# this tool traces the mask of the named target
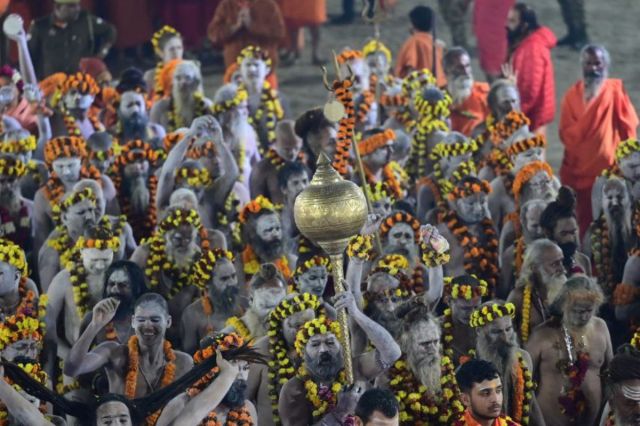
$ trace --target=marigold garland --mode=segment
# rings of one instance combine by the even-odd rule
[[[63,121],[69,137],[82,137],[82,133],[76,119],[66,110],[63,117]],[[97,117],[92,115],[88,115],[87,118],[90,122],[95,132],[102,132],[106,130],[104,126]]]
[[[539,134],[532,137],[516,141],[510,144],[510,146],[506,148],[505,152],[507,156],[511,157],[525,152],[534,148],[546,148],[547,144],[546,136]]]
[[[37,143],[36,139],[34,135],[30,135],[18,140],[7,140],[0,142],[0,153],[15,154],[26,154],[35,151]]]
[[[168,121],[166,128],[167,132],[173,132],[180,128],[186,127],[190,123],[185,123],[182,115],[177,111],[175,101],[173,97],[169,97],[169,110],[167,111]],[[192,99],[195,104],[193,119],[206,115],[208,110],[203,93],[199,92],[196,92],[192,94]]]
[[[524,288],[523,293],[523,302],[522,311],[521,326],[520,335],[523,344],[528,342],[530,327],[531,302],[532,292],[532,283],[527,283]]]
[[[19,246],[13,242],[4,238],[0,238],[0,262],[9,264],[17,269],[20,273],[22,277],[28,277],[29,273],[28,270],[28,266],[24,250]]]
[[[509,302],[503,303],[496,302],[488,305],[485,305],[478,309],[474,310],[470,318],[469,325],[473,328],[482,327],[490,323],[499,318],[510,316],[511,318],[515,318],[515,305]]]
[[[333,410],[337,403],[337,398],[339,393],[347,385],[346,375],[343,369],[340,371],[337,378],[331,385],[325,386],[326,385],[319,386],[311,377],[303,364],[299,369],[298,376],[304,384],[306,392],[306,398],[313,406],[312,414],[314,423],[329,411]]]
[[[593,265],[598,279],[598,283],[602,288],[605,296],[610,297],[613,292],[616,285],[613,274],[612,263],[612,249],[610,241],[609,226],[603,214],[599,218],[594,221],[590,229],[591,233],[590,237]]]
[[[6,316],[0,323],[0,351],[5,349],[8,346],[21,340],[31,339],[37,342],[42,342],[44,338],[46,327],[44,320],[46,313],[46,307],[48,298],[46,294],[38,297],[34,291],[26,289],[26,278],[21,279],[19,288],[20,302],[16,309],[14,314]]]
[[[515,133],[516,131],[525,126],[529,126],[531,123],[524,113],[517,111],[511,111],[501,120],[496,123],[492,130],[491,137],[494,146],[498,146]]]
[[[590,364],[590,355],[586,352],[577,351],[576,361],[572,362],[566,361],[565,365],[560,367],[562,374],[569,380],[569,389],[558,397],[558,401],[560,405],[562,414],[569,418],[569,424],[572,426],[577,426],[581,425],[582,416],[586,410],[588,402],[584,393],[581,387],[583,383]]]
[[[389,142],[395,140],[396,136],[395,132],[391,129],[386,129],[379,133],[373,135],[365,139],[358,142],[358,148],[361,155],[364,156],[368,155],[383,147],[387,146]]]
[[[246,204],[242,209],[240,213],[239,218],[240,223],[244,224],[248,221],[249,215],[255,215],[263,211],[272,212],[276,212],[276,206],[266,197],[262,195],[258,195],[257,197]]]
[[[213,183],[211,176],[206,168],[188,167],[182,167],[176,168],[175,175],[175,179],[176,183],[186,182],[187,185],[194,188],[207,188]]]
[[[234,256],[232,252],[218,248],[211,248],[213,249],[204,250],[199,259],[195,262],[191,276],[192,284],[204,290],[205,290],[211,281],[213,270],[220,259],[226,259],[232,263],[234,260]]]
[[[87,158],[87,150],[85,141],[81,137],[71,136],[65,137],[58,137],[51,139],[45,144],[44,151],[44,159],[47,166],[51,167],[53,162],[57,159],[64,158],[70,158],[77,157],[83,159]]]
[[[477,280],[478,284],[459,282],[453,283],[453,277],[445,277],[444,280],[445,290],[452,299],[459,299],[470,300],[475,297],[485,297],[488,293],[488,285],[486,281],[477,277],[478,276],[472,274],[471,277]],[[459,276],[456,280],[457,281],[461,280]]]
[[[245,89],[240,87],[236,92],[233,98],[222,102],[215,103],[212,107],[212,111],[215,115],[219,115],[239,106],[243,102],[245,102],[248,98],[248,94]]]
[[[635,152],[640,152],[640,142],[638,139],[630,138],[620,142],[617,146],[615,152],[615,159],[618,164],[622,160]]]
[[[531,411],[531,403],[534,396],[535,386],[530,369],[528,368],[521,352],[518,352],[518,358],[515,371],[516,379],[514,384],[513,403],[513,408],[512,417],[523,426],[528,426],[529,424]]]
[[[456,185],[448,195],[448,199],[451,201],[468,197],[480,193],[489,194],[493,191],[488,181],[483,180],[478,182],[469,182],[471,181],[460,182]]]
[[[278,171],[288,162],[280,156],[274,148],[269,148],[265,156],[269,161],[276,171]],[[304,158],[304,155],[301,151],[296,159],[301,162]]]
[[[137,380],[139,369],[139,350],[138,337],[134,335],[130,337],[127,344],[128,350],[128,368],[126,376],[124,396],[129,399],[134,399],[136,395]],[[160,385],[160,388],[165,387],[173,382],[175,378],[176,368],[175,360],[176,356],[169,341],[165,340],[163,344],[163,350],[166,362]],[[146,418],[145,424],[148,426],[154,426],[161,413],[160,409]]]
[[[161,57],[163,53],[162,48],[160,45],[161,40],[167,37],[181,37],[181,34],[174,28],[165,24],[164,26],[155,32],[152,37],[151,41],[155,54]]]
[[[441,142],[437,144],[429,155],[429,158],[434,161],[437,161],[444,158],[457,157],[467,154],[473,154],[480,148],[475,140],[471,139],[469,142],[459,142],[451,143]]]
[[[358,109],[356,119],[356,123],[361,125],[365,124],[369,113],[373,104],[376,100],[374,92],[370,90],[366,90],[359,94],[361,95],[358,98]],[[386,130],[391,130],[390,128]]]
[[[281,387],[290,379],[294,376],[296,371],[294,361],[289,356],[289,349],[283,333],[283,325],[285,320],[295,314],[310,309],[318,316],[324,313],[321,307],[321,303],[317,296],[307,293],[297,294],[290,299],[285,298],[273,309],[269,315],[268,320],[269,327],[267,333],[269,341],[269,350],[272,356],[272,360],[268,362],[269,395],[271,402],[273,420],[276,425],[280,425],[281,423],[278,411],[278,403]]]
[[[421,225],[419,221],[409,213],[399,211],[387,217],[381,222],[380,227],[380,233],[381,237],[386,237],[390,231],[396,224],[400,223],[404,223],[410,226],[413,231],[414,235],[414,242],[419,244],[420,240],[420,229]]]
[[[18,363],[17,365],[32,378],[42,385],[47,386],[49,381],[47,373],[41,367],[40,363]],[[8,419],[9,415],[6,405],[2,402],[0,402],[0,426],[11,426]],[[6,376],[0,379],[5,381],[10,385],[11,385],[17,390],[21,390],[21,387],[13,382],[9,377]],[[48,410],[46,404],[43,400],[39,405],[39,409],[42,414],[46,416]]]
[[[247,244],[242,252],[243,269],[247,279],[254,275],[259,271],[261,263],[257,255],[251,246]],[[277,269],[281,272],[285,279],[290,279],[292,275],[289,265],[289,262],[286,254],[284,254],[273,262]]]
[[[328,270],[330,270],[330,263],[329,258],[323,255],[315,255],[301,264],[296,267],[294,274],[295,276],[299,276],[305,273],[314,267],[324,267]]]
[[[372,257],[373,243],[372,244],[373,237],[370,235],[364,236],[360,235],[357,235],[351,239],[347,247],[347,256],[351,258],[357,258],[363,260],[368,260]]]
[[[385,57],[388,63],[390,64],[392,60],[391,52],[387,46],[383,43],[377,39],[371,39],[364,45],[361,51],[362,57],[366,57],[372,54],[378,53],[382,53]]]
[[[250,330],[242,319],[242,318],[235,316],[231,316],[233,317],[228,318],[225,323],[225,327],[231,327],[242,339],[247,340],[253,340],[252,334]]]
[[[296,352],[301,358],[303,357],[306,345],[311,337],[315,335],[319,335],[331,333],[335,335],[339,340],[342,335],[340,326],[337,321],[333,321],[324,316],[320,316],[312,320],[306,322],[297,332],[294,345]]]
[[[529,163],[519,170],[513,181],[512,190],[516,203],[518,205],[522,189],[530,180],[540,172],[544,172],[551,178],[554,176],[553,171],[548,163],[540,161],[534,161]]]
[[[353,84],[349,79],[339,81],[334,81],[332,87],[336,100],[342,104],[346,112],[339,121],[336,142],[336,150],[332,164],[333,168],[337,170],[343,177],[347,177],[349,170],[349,161],[351,150],[351,146],[356,122],[355,111],[355,106],[351,89]]]
[[[450,424],[462,414],[464,409],[459,397],[459,390],[455,379],[454,366],[450,358],[446,355],[441,357],[441,367],[440,392],[435,398],[429,395],[438,391],[434,389],[428,389],[417,380],[409,368],[407,361],[403,358],[395,362],[389,371],[390,382],[389,387],[398,400],[400,408],[400,424],[404,426],[424,426],[440,424]]]

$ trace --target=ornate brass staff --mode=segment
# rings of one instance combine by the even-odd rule
[[[321,152],[317,165],[316,171],[308,187],[296,198],[294,206],[294,217],[296,225],[304,236],[320,247],[330,256],[334,285],[337,292],[345,291],[343,272],[343,254],[351,238],[359,232],[367,218],[367,206],[363,191],[355,184],[342,178],[331,165],[329,158]],[[348,383],[352,384],[354,381],[350,341],[348,316],[345,309],[340,309],[337,314],[342,334],[341,342],[343,349],[345,371]]]

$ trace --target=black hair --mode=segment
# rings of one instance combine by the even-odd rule
[[[424,32],[430,32],[433,27],[433,23],[434,15],[433,11],[430,7],[426,6],[416,6],[410,11],[409,16],[410,21],[413,27],[419,31]]]
[[[576,194],[569,186],[562,186],[559,191],[556,201],[550,202],[540,216],[540,225],[548,236],[552,236],[556,225],[560,219],[573,218],[577,218],[576,213]]]
[[[148,291],[143,270],[135,263],[127,260],[119,260],[112,263],[105,272],[104,279],[103,297],[107,298],[107,284],[110,277],[116,270],[125,270],[130,280],[132,296],[132,300],[138,300],[140,296],[144,294]]]
[[[146,293],[141,296],[135,301],[134,309],[141,305],[151,303],[155,304],[159,306],[164,310],[167,315],[169,315],[169,311],[168,304],[165,298],[161,295],[157,293]]]
[[[514,6],[514,10],[518,11],[520,18],[520,22],[523,24],[527,24],[528,31],[532,31],[538,29],[540,26],[538,22],[536,13],[530,6],[525,3],[516,3]]]
[[[461,391],[465,393],[469,393],[473,387],[474,384],[489,380],[493,380],[500,377],[498,370],[493,363],[479,359],[472,359],[459,366],[455,372],[456,380]]]
[[[138,91],[141,93],[147,93],[147,85],[145,81],[143,72],[139,69],[134,67],[131,67],[124,70],[120,76],[119,84],[116,87],[116,91],[121,94],[128,91]]]
[[[87,146],[91,149],[95,150],[96,149],[103,150],[105,151],[111,148],[113,144],[113,138],[111,134],[105,131],[103,132],[94,132],[87,140]]]
[[[315,108],[306,111],[296,119],[294,127],[294,132],[305,141],[308,133],[316,133],[325,128],[331,127],[335,127],[335,124],[327,119],[322,108]]]
[[[309,179],[311,176],[311,172],[308,167],[304,164],[300,162],[286,162],[281,168],[278,172],[277,176],[279,188],[286,188],[288,182],[291,177],[297,175],[306,174]]]
[[[355,415],[361,419],[364,424],[368,422],[375,411],[379,411],[381,413],[387,418],[393,418],[399,413],[399,404],[393,393],[389,389],[373,388],[364,392],[358,401],[355,411]]]
[[[407,213],[414,217],[416,216],[415,211],[414,205],[409,201],[407,200],[398,200],[393,204],[392,209],[394,212],[398,211]]]
[[[115,401],[123,402],[129,409],[133,425],[141,424],[147,416],[165,406],[174,397],[183,392],[212,369],[216,366],[216,356],[211,356],[195,366],[190,370],[172,383],[143,397],[129,400],[120,395],[108,394],[98,398],[94,395],[89,402],[82,402],[72,401],[42,385],[17,365],[13,363],[2,361],[5,371],[5,376],[8,377],[21,387],[27,393],[43,401],[51,403],[54,408],[78,419],[80,424],[87,425],[96,425],[96,418],[97,408],[104,403]],[[246,343],[240,347],[227,350],[222,353],[226,360],[243,360],[250,363],[267,364],[264,356]]]

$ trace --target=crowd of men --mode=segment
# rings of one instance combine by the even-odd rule
[[[87,72],[57,73],[37,80],[25,31],[8,32],[19,52],[19,68],[0,68],[0,312],[0,425],[225,425],[640,426],[640,176],[640,143],[635,136],[639,120],[620,80],[608,78],[609,54],[604,46],[588,43],[579,54],[584,77],[569,89],[562,102],[560,136],[566,152],[559,177],[545,160],[547,80],[532,82],[511,62],[491,84],[474,81],[468,52],[460,46],[442,50],[440,84],[430,69],[417,67],[408,53],[392,68],[392,54],[380,39],[365,42],[361,50],[344,49],[337,57],[341,77],[327,84],[333,101],[292,118],[282,105],[272,53],[253,44],[240,46],[225,84],[207,97],[198,63],[184,59],[181,33],[166,25],[152,36],[159,63],[153,70],[125,69],[113,87]],[[340,175],[361,187],[370,202],[369,219],[345,251],[345,291],[335,291],[329,257],[300,232],[293,215],[296,198],[309,184],[319,161],[329,161]],[[509,39],[512,55],[540,30],[533,9],[518,3],[509,11]],[[407,45],[428,41],[432,11],[420,5],[409,16],[415,32]],[[350,338],[345,341],[337,312],[347,312]],[[252,21],[244,11],[235,24],[238,32]],[[544,68],[553,64],[519,53]]]

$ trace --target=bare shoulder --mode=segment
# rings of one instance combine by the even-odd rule
[[[503,176],[498,176],[491,180],[490,184],[492,188],[492,193],[494,197],[497,197],[503,194],[505,191],[504,179]]]
[[[508,301],[517,305],[521,304],[522,303],[523,295],[523,288],[521,287],[517,287],[513,289],[512,289],[508,296],[507,301]]]
[[[63,269],[57,273],[52,280],[47,292],[49,295],[53,292],[66,290],[70,284],[70,274],[67,269]]]
[[[533,363],[530,355],[529,352],[523,349],[518,349],[519,352],[523,359],[525,363],[528,368],[532,368]]]
[[[143,267],[145,266],[149,255],[149,246],[145,243],[137,247],[132,255],[130,260],[137,264],[138,266]]]
[[[26,287],[27,291],[32,291],[37,295],[39,295],[39,291],[36,285],[31,278],[27,278],[26,283]]]
[[[534,341],[542,342],[544,341],[548,341],[550,338],[555,336],[557,332],[557,328],[555,324],[556,319],[552,319],[544,322],[535,327],[532,331],[529,342]]]
[[[189,370],[193,367],[193,358],[188,354],[184,352],[175,350],[174,352],[176,357],[176,364],[177,370],[183,374]]]

